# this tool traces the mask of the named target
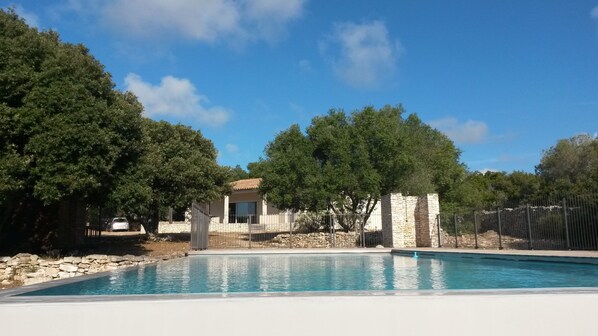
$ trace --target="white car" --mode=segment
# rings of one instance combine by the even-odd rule
[[[130,226],[128,220],[124,217],[114,217],[108,225],[108,231],[129,231]]]

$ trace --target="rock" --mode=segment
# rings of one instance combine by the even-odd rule
[[[13,282],[9,280],[2,280],[0,283],[1,285],[6,286],[11,285]]]
[[[89,255],[85,258],[92,260],[107,260],[108,258],[108,256],[107,255],[91,254],[93,255]]]
[[[81,260],[80,264],[90,264],[91,260],[86,257],[83,257]]]
[[[15,254],[14,258],[25,258],[29,259],[31,258],[31,254],[27,253],[20,253],[16,255]]]
[[[65,257],[63,260],[63,262],[75,264],[77,264],[81,262],[82,258],[78,257]]]
[[[23,281],[23,285],[30,285],[45,282],[52,280],[52,278],[50,277],[38,277],[36,278],[28,278]]]
[[[116,263],[121,262],[125,260],[125,258],[121,256],[110,256],[109,260],[110,260],[111,263]]]
[[[41,269],[34,272],[27,273],[25,274],[27,278],[35,278],[44,277],[46,273],[45,272],[43,269]]]
[[[128,255],[124,255],[123,258],[129,261],[131,261],[135,259],[135,256],[130,254],[126,254]]]
[[[59,270],[56,268],[46,268],[45,271],[46,275],[52,277],[57,277],[59,273]]]
[[[376,248],[383,248],[385,247],[381,245],[377,245]]]
[[[39,257],[40,256],[33,254],[35,255],[31,255],[30,259],[32,260],[30,261],[38,261]]]
[[[90,264],[86,263],[82,263],[78,265],[79,269],[86,269],[90,268]]]
[[[9,257],[0,257],[0,263],[7,263],[11,258]]]
[[[61,264],[59,268],[61,271],[68,272],[76,272],[78,269],[78,267],[74,265],[70,264]]]
[[[62,279],[63,278],[70,278],[75,276],[75,273],[63,272],[59,272],[58,275],[58,277]]]

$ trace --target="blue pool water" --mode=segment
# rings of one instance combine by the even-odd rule
[[[305,254],[197,256],[175,260],[124,271],[115,271],[105,276],[22,294],[26,296],[67,295],[117,295],[146,294],[277,292],[419,290],[435,289],[440,290],[533,288],[576,287],[598,287],[598,266],[594,265],[542,262],[531,262],[474,258],[432,257],[377,254]]]

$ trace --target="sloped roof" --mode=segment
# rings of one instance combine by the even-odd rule
[[[234,191],[247,190],[258,189],[262,179],[260,178],[254,178],[250,179],[247,179],[239,180],[232,182],[232,188]]]

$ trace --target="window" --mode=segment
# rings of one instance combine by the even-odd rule
[[[236,203],[229,203],[229,223],[250,223],[254,224],[258,222],[257,213],[257,202],[240,202]]]

